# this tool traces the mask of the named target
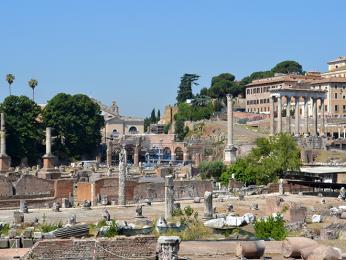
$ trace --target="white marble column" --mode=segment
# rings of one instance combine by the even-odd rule
[[[312,134],[315,136],[317,136],[317,99],[315,98],[312,99],[313,103],[313,121]]]
[[[274,98],[272,95],[270,98],[270,135],[274,135],[275,134],[274,125]]]
[[[286,98],[287,102],[286,107],[286,124],[287,124],[286,128],[288,133],[290,134],[291,132],[291,117],[290,113],[291,107],[291,97],[287,96]]]
[[[51,127],[47,127],[46,130],[46,155],[52,155],[51,148],[52,143],[51,134]]]
[[[343,129],[343,139],[345,139],[346,137],[346,129],[344,127]]]
[[[228,134],[228,138],[227,143],[228,147],[232,146],[233,144],[233,110],[232,95],[227,95],[227,118]]]
[[[278,103],[278,119],[277,117],[278,123],[277,121],[278,128],[277,132],[280,133],[282,133],[282,97],[280,96],[277,97]]]
[[[299,97],[295,97],[295,136],[299,136],[300,135],[299,128]]]
[[[309,98],[308,97],[304,97],[304,134],[305,136],[309,136],[309,119],[308,106],[308,102]]]
[[[341,137],[341,130],[339,126],[338,131],[338,139],[342,138]]]
[[[1,113],[1,141],[0,154],[2,155],[6,155],[6,137],[5,124],[4,113]]]
[[[321,128],[320,132],[321,130],[320,134],[321,136],[325,136],[325,110],[324,99],[320,99],[321,101],[321,125],[320,130]]]

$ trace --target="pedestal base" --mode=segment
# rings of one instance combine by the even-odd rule
[[[7,173],[9,171],[10,165],[10,157],[6,155],[0,155],[0,173]]]
[[[226,164],[230,164],[235,162],[236,160],[236,155],[237,149],[236,147],[232,145],[233,146],[227,147],[224,151],[224,163]]]
[[[46,169],[42,168],[38,173],[37,177],[45,179],[59,179],[61,176],[61,172],[58,170],[53,168],[51,169]]]

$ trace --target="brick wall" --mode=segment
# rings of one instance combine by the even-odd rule
[[[0,176],[0,199],[5,199],[10,198],[13,194],[12,185],[10,181],[5,177],[4,176]]]
[[[91,183],[89,183],[81,182],[77,184],[77,201],[80,202],[84,201],[85,200],[91,200]]]
[[[54,181],[52,180],[47,180],[36,177],[32,175],[22,175],[16,183],[15,185],[16,191],[16,197],[27,196],[33,196],[38,197],[43,196],[45,197],[54,196]]]
[[[68,198],[70,193],[72,194],[73,190],[73,180],[71,179],[59,179],[54,181],[54,185],[55,195],[56,198]]]
[[[152,236],[145,236],[125,237],[121,236],[113,239],[89,239],[91,240],[85,239],[80,240],[74,239],[63,239],[45,240],[37,242],[34,246],[23,258],[25,260],[46,260],[67,259],[82,260],[101,259],[105,260],[124,259],[134,258],[151,259],[156,259],[156,239]],[[96,251],[95,256],[94,255],[94,250]]]

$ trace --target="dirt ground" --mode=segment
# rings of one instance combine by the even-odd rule
[[[29,213],[25,215],[25,222],[30,222],[38,216],[40,223],[45,216],[48,223],[59,223],[57,222],[67,223],[67,218],[73,214],[76,214],[77,222],[82,223],[95,223],[101,220],[103,207],[98,205],[90,210],[84,210],[80,208],[64,208],[59,212],[54,212],[50,209],[29,209]],[[183,241],[181,245],[181,254],[188,256],[192,259],[229,259],[234,254],[233,247],[228,242],[216,241],[209,242],[205,241]],[[245,200],[241,201],[236,197],[228,197],[221,203],[220,198],[214,198],[213,203],[218,213],[225,213],[228,205],[232,203],[235,213],[241,215],[245,213],[251,212],[258,217],[265,216],[265,201],[266,196],[274,196],[278,194],[271,194],[269,195],[258,195],[245,197]],[[346,205],[346,203],[340,201],[335,198],[325,198],[327,204],[321,204],[321,197],[313,196],[284,195],[284,201],[293,201],[307,207],[309,216],[323,211],[327,211],[332,206]],[[108,206],[106,207],[110,213],[112,218],[119,220],[125,220],[129,223],[136,223],[135,214],[136,205],[129,205],[124,207],[114,206]],[[164,202],[153,203],[151,207],[146,205],[143,208],[143,215],[149,219],[154,221],[159,217],[164,215]],[[199,218],[203,217],[204,203],[195,203],[191,200],[180,201],[182,209],[189,204],[199,214]],[[13,222],[13,210],[0,210],[0,222]],[[341,240],[333,241],[320,241],[323,243],[341,248],[343,252],[346,252],[346,242]],[[331,217],[326,217],[321,224],[314,224],[313,228],[320,229],[336,220]],[[259,210],[251,210],[250,208],[253,203],[258,203]],[[252,226],[246,226],[243,230],[253,232]],[[273,259],[283,259],[276,255],[272,255]],[[223,257],[222,255],[223,250],[226,250]],[[337,220],[342,221],[346,224],[346,220]]]

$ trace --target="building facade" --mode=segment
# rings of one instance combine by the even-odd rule
[[[328,72],[323,73],[322,76],[325,78],[332,78],[337,77],[346,78],[346,57],[344,56],[340,56],[335,60],[328,62]]]

